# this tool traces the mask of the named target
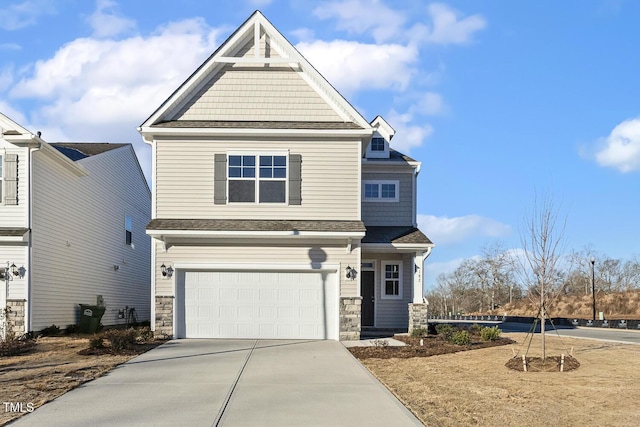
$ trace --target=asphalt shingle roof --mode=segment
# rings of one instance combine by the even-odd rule
[[[307,231],[330,232],[363,232],[366,230],[362,221],[316,221],[294,220],[237,220],[215,219],[153,219],[147,226],[147,230],[191,230],[214,231]]]
[[[29,229],[27,228],[18,228],[0,227],[0,236],[15,237],[19,237],[24,235]]]
[[[209,121],[187,120],[176,120],[163,122],[153,125],[153,127],[170,128],[223,128],[246,129],[296,129],[331,130],[337,129],[341,130],[348,129],[363,129],[355,123],[349,122],[302,122],[280,121]]]
[[[101,143],[51,143],[50,145],[69,158],[74,161],[80,160],[84,158],[99,154],[131,144]]]
[[[405,244],[432,244],[431,240],[417,228],[410,226],[367,226],[367,231],[365,236],[362,240],[362,243],[382,243]]]

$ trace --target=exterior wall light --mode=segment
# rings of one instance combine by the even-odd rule
[[[163,277],[169,279],[172,277],[174,270],[171,266],[167,267],[164,263],[161,266],[161,272]]]
[[[355,280],[357,276],[357,271],[353,268],[349,266],[346,269],[346,278],[348,279]]]
[[[6,280],[6,281],[10,280],[11,275],[18,277],[23,278],[26,272],[24,266],[18,268],[15,263],[11,263],[11,266],[7,261],[7,267],[0,268],[0,280]]]

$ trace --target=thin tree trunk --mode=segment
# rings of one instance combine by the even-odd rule
[[[542,353],[542,357],[543,363],[546,359],[545,332],[545,317],[546,317],[544,301],[544,279],[543,279],[540,286],[541,288],[541,307],[540,311],[541,325],[541,333]]]

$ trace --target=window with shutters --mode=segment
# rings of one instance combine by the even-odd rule
[[[288,166],[288,157],[286,153],[244,154],[228,154],[227,170],[228,188],[228,203],[287,203]]]

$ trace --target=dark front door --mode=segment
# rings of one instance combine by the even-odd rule
[[[374,326],[374,271],[362,271],[361,282],[362,303],[361,306],[362,312],[361,317],[362,326]]]

